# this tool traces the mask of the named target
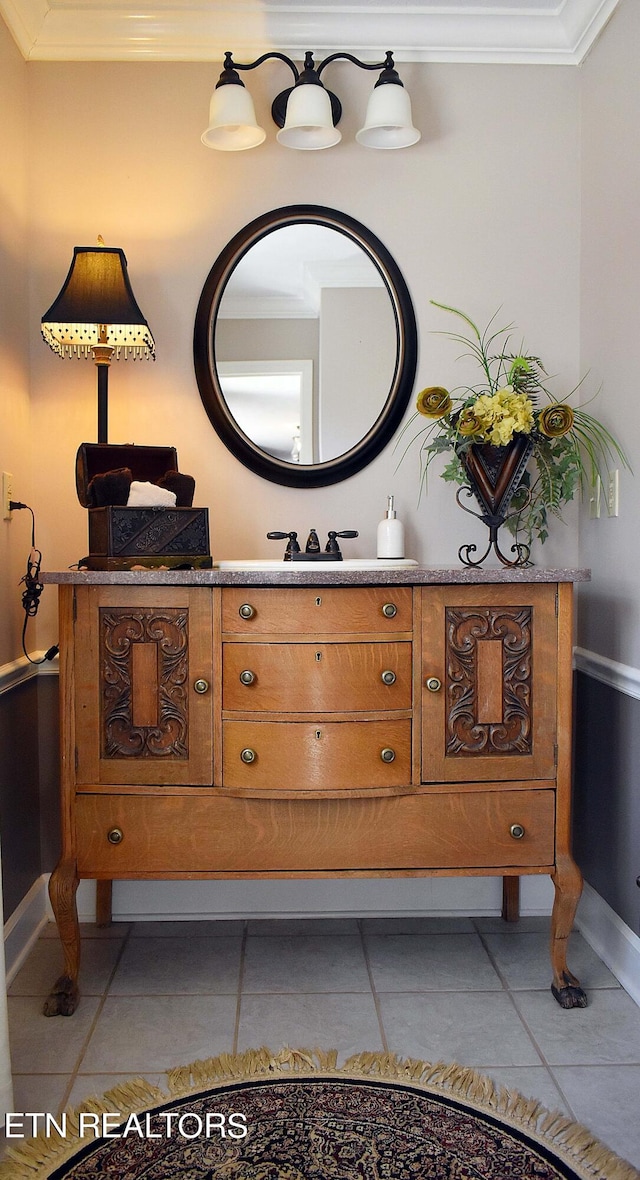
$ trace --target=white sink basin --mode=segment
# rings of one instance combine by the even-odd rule
[[[344,569],[359,570],[397,569],[416,567],[418,563],[412,559],[401,559],[352,558],[339,561],[290,561],[267,559],[239,559],[214,562],[214,568],[224,571],[247,571],[294,570],[298,572],[316,573],[320,571],[338,573]]]

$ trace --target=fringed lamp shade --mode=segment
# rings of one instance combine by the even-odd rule
[[[98,388],[98,442],[107,444],[108,384],[108,369],[112,358],[155,358],[155,345],[151,331],[135,300],[128,276],[126,259],[122,249],[105,247],[102,243],[96,247],[75,247],[71,267],[61,291],[52,305],[42,318],[41,327],[44,340],[58,356],[92,356],[97,366]]]
[[[60,356],[88,356],[96,345],[109,345],[114,349],[116,357],[150,358],[154,356],[155,348],[153,336],[134,296],[128,276],[126,259],[122,249],[102,247],[75,247],[70,269],[60,294],[42,318],[41,329],[46,343]]]

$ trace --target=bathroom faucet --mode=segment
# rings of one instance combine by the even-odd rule
[[[288,540],[283,559],[285,561],[339,561],[343,559],[337,538],[356,538],[360,534],[355,530],[329,531],[327,543],[324,551],[321,550],[316,530],[312,528],[309,533],[304,554],[301,552],[297,537],[297,532],[272,531],[267,533],[267,539]]]

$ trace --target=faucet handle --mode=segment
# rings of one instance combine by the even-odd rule
[[[328,539],[325,552],[330,553],[339,553],[340,549],[338,543],[337,538],[343,538],[350,539],[358,537],[358,531],[354,530],[347,530],[339,531],[331,530],[328,534]]]
[[[288,543],[285,552],[283,560],[291,560],[291,554],[300,552],[300,547],[297,538],[297,531],[286,532],[280,531],[271,531],[267,533],[267,539],[288,539]]]

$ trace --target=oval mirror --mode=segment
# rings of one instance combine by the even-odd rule
[[[226,245],[207,277],[197,309],[194,334],[194,361],[199,392],[212,425],[232,453],[253,472],[278,484],[315,488],[343,480],[365,467],[390,440],[401,421],[412,390],[417,360],[417,329],[412,303],[405,281],[388,251],[368,229],[344,213],[320,206],[300,205],[270,211],[249,224]]]

